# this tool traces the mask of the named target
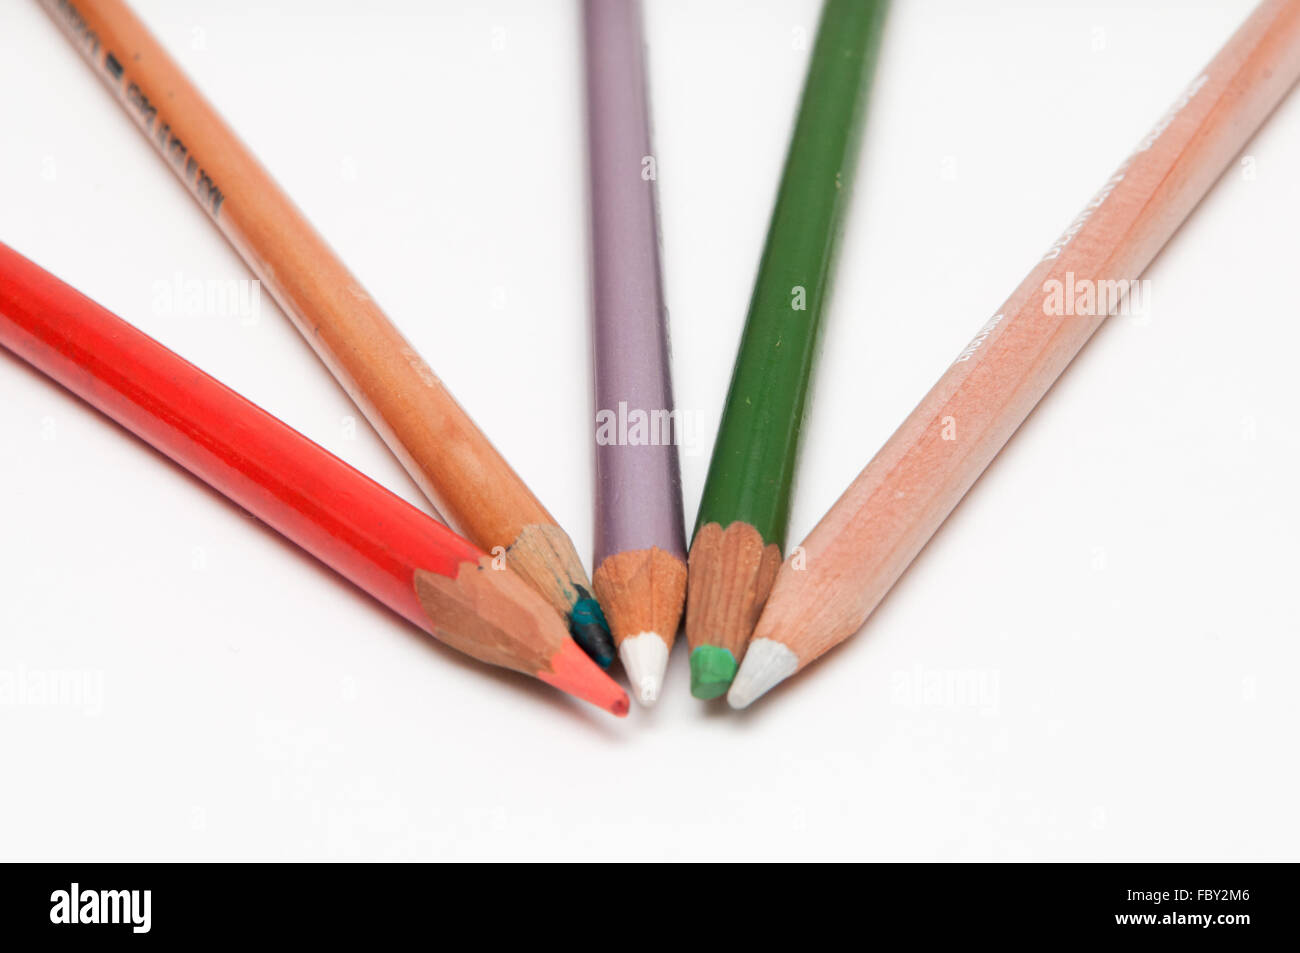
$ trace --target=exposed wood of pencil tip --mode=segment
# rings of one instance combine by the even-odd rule
[[[595,571],[593,578],[596,596],[606,614],[616,645],[620,645],[625,638],[643,633],[656,633],[670,649],[680,625],[686,595],[687,567],[681,559],[657,547],[624,552],[608,556]]]
[[[547,599],[558,612],[567,616],[578,601],[584,597],[583,590],[590,595],[592,586],[571,539],[560,526],[550,524],[531,524],[524,526],[505,553],[507,564]]]
[[[419,569],[414,574],[415,591],[436,636],[450,646],[485,663],[531,675],[622,717],[629,709],[628,696],[575,646],[561,621],[541,597],[512,572],[493,568],[491,556],[485,555],[476,562],[463,562],[455,579]]]
[[[771,595],[752,632],[752,640],[765,639],[785,645],[796,656],[800,670],[860,628],[872,607],[882,599],[892,580],[886,579],[865,590],[854,585],[850,566],[855,564],[849,559],[842,559],[838,570],[822,566],[819,572],[811,572],[809,567],[795,569],[788,561],[780,567]],[[837,556],[822,554],[817,557],[819,561],[833,562]],[[795,599],[786,598],[787,592],[798,593]]]
[[[724,530],[718,523],[708,523],[700,527],[692,544],[688,558],[688,595],[686,611],[686,634],[690,646],[712,645],[729,650],[737,663],[741,660],[746,645],[768,596],[781,561],[780,548],[774,543],[765,544],[759,532],[751,525],[737,521]]]

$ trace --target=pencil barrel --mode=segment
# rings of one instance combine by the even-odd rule
[[[209,217],[257,276],[429,499],[454,527],[484,549],[510,546],[526,526],[555,522],[317,231],[122,0],[40,0],[50,14]]]
[[[174,353],[4,245],[0,246],[0,343],[413,623],[434,634],[430,619],[415,597],[414,568],[454,577],[462,564],[482,557],[478,549]]]
[[[1265,0],[1209,63],[990,319],[804,541],[801,567],[783,566],[753,637],[784,641],[804,665],[856,631],[1108,315],[1095,295],[1099,288],[1131,287],[1300,76],[1300,4],[1292,0]],[[1064,289],[1093,289],[1094,299],[1072,293],[1064,307]]]
[[[657,548],[682,559],[686,558],[678,444],[683,428],[673,402],[666,306],[662,283],[656,191],[657,165],[651,142],[644,41],[639,0],[586,0],[583,7],[591,203],[596,492],[595,509],[595,567],[614,554]]]
[[[824,7],[791,140],[703,494],[695,531],[709,522],[725,527],[737,521],[756,527],[765,542],[784,546],[800,432],[842,225],[849,202],[869,84],[875,65],[887,4],[873,0],[828,0]]]

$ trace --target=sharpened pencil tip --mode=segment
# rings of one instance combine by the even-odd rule
[[[650,707],[658,700],[668,659],[669,651],[665,640],[655,632],[641,632],[636,635],[625,637],[619,646],[619,655],[629,680],[633,695],[642,706]]]
[[[764,638],[757,638],[749,646],[743,662],[727,695],[728,704],[734,709],[743,709],[795,672],[799,666],[798,658],[793,651],[781,642]]]
[[[732,653],[727,649],[711,645],[700,645],[693,650],[690,657],[691,681],[691,692],[694,697],[705,700],[718,698],[726,692],[737,672],[737,664]]]
[[[619,717],[627,716],[630,708],[630,703],[626,692],[586,656],[578,646],[566,639],[564,643],[549,660],[550,669],[537,673],[538,678],[560,689],[606,710]]]
[[[608,669],[617,655],[610,629],[599,604],[584,587],[577,586],[579,598],[570,612],[570,632],[581,647],[602,669]]]

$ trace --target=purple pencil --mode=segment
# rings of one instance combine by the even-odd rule
[[[592,216],[596,472],[594,585],[631,684],[633,696],[646,706],[656,702],[684,605],[687,570],[677,439],[679,421],[673,407],[666,311],[661,281],[654,161],[650,139],[640,0],[584,0],[584,12]]]

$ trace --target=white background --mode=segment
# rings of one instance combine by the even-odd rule
[[[489,670],[443,649],[5,352],[0,353],[0,673],[29,679],[80,672],[90,689],[80,703],[49,707],[11,693],[0,706],[0,857],[7,859],[478,858],[1297,859],[1297,608],[1296,218],[1300,213],[1300,99],[1288,100],[1149,270],[1150,313],[1104,326],[855,639],[742,715],[691,699],[681,640],[659,708],[618,721],[521,677]],[[589,555],[592,524],[584,142],[578,8],[566,0],[375,2],[136,0],[141,14]],[[899,0],[889,23],[802,456],[790,542],[803,535],[1249,10],[1246,0],[1041,3]],[[0,238],[418,505],[415,488],[298,336],[266,295],[258,321],[160,308],[158,283],[250,278],[249,272],[35,3],[4,0],[0,43]],[[693,518],[815,25],[814,0],[648,0],[648,30],[678,405],[703,423],[683,459],[687,512]]]

